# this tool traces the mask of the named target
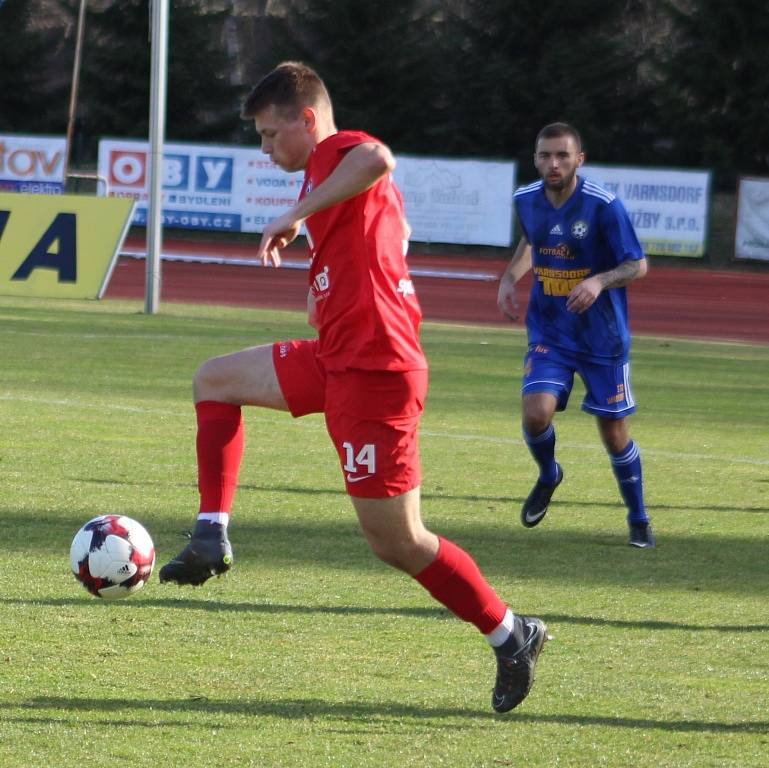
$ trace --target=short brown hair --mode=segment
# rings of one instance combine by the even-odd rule
[[[535,142],[535,149],[541,139],[559,138],[563,136],[571,136],[574,140],[578,152],[582,152],[582,139],[577,129],[569,123],[561,122],[555,122],[547,125],[542,128],[537,135]]]
[[[260,112],[271,105],[295,117],[304,106],[331,106],[331,101],[325,85],[319,75],[311,68],[300,62],[286,61],[281,63],[261,79],[245,99],[240,116],[245,119],[253,118]]]

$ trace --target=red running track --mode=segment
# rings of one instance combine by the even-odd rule
[[[655,266],[652,262],[648,275],[629,288],[631,325],[635,334],[696,338],[769,344],[769,274],[695,268]],[[205,303],[305,310],[308,278],[302,249],[292,249],[287,254],[288,268],[277,269],[251,265],[194,263],[182,261],[163,261],[161,301]],[[425,320],[506,325],[496,307],[496,276],[500,274],[506,261],[481,258],[414,254],[408,257]],[[144,296],[145,261],[121,256],[106,292],[106,298],[140,299]],[[211,256],[227,261],[235,259],[247,261],[255,249],[243,244],[199,243],[166,240],[163,251],[177,258]],[[527,279],[521,284],[521,318],[524,313],[529,284]],[[132,238],[126,244],[126,252],[143,250],[143,242]],[[455,274],[451,278],[430,276],[434,271]]]

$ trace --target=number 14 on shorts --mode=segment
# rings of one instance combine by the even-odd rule
[[[345,460],[343,468],[347,475],[348,482],[356,482],[365,479],[374,475],[376,471],[376,450],[374,444],[365,444],[357,451],[351,442],[343,442],[342,447],[345,453]]]

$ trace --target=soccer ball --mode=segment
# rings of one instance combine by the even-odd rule
[[[140,590],[150,577],[154,566],[155,556],[154,544],[149,534],[141,524],[129,517],[118,515],[101,515],[87,522],[76,534],[70,548],[71,567],[76,579],[93,595],[109,600],[124,598]]]

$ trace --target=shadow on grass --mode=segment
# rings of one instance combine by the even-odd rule
[[[101,714],[151,711],[157,713],[204,713],[208,715],[222,714],[228,716],[272,717],[288,720],[323,718],[332,720],[339,719],[367,724],[390,721],[397,722],[404,718],[419,720],[465,719],[478,720],[492,720],[509,718],[510,722],[546,723],[564,725],[637,729],[647,732],[651,730],[681,732],[765,734],[769,731],[769,721],[729,722],[694,720],[660,720],[641,718],[588,715],[516,713],[501,717],[491,712],[455,707],[423,707],[398,703],[331,702],[320,699],[272,699],[268,700],[228,701],[197,697],[182,699],[157,699],[135,700],[99,698],[37,697],[28,701],[19,703],[0,703],[0,708],[44,711],[51,710],[93,712],[96,718]],[[68,722],[66,717],[46,718],[18,718],[23,722],[50,722],[64,724]],[[127,719],[124,724],[134,726],[140,724],[133,719]],[[155,716],[152,721],[155,726],[166,724]],[[80,718],[73,718],[72,726],[78,726]],[[116,722],[111,714],[108,721],[113,726]],[[14,718],[4,716],[6,723]],[[456,727],[454,722],[444,727]]]
[[[559,517],[531,531],[522,528],[516,516],[500,515],[491,523],[487,513],[480,519],[469,511],[467,515],[435,524],[434,530],[470,551],[491,583],[506,591],[524,594],[528,584],[548,588],[608,586],[637,591],[642,601],[644,592],[686,591],[695,601],[699,592],[748,597],[769,594],[769,572],[766,568],[766,539],[753,531],[735,536],[728,527],[701,535],[695,530],[673,534],[665,531],[663,518],[656,526],[658,549],[640,550],[627,546],[624,520],[618,520],[616,531],[564,528]],[[289,514],[272,511],[235,516],[229,533],[235,550],[236,567],[251,575],[274,568],[352,573],[367,579],[392,578],[392,572],[372,556],[350,508],[347,515],[310,504]],[[15,551],[53,554],[66,563],[71,538],[90,514],[71,508],[57,514],[49,510],[33,516],[5,507],[0,510],[5,529],[14,531],[13,538],[3,545],[2,556]],[[160,564],[186,544],[176,523],[165,517],[143,521],[153,535]]]
[[[439,606],[429,607],[392,607],[341,605],[337,606],[247,602],[223,602],[211,600],[176,598],[141,598],[119,603],[102,602],[87,596],[80,598],[50,598],[44,599],[0,598],[0,605],[64,607],[62,606],[87,606],[110,610],[114,606],[119,609],[124,606],[133,611],[137,610],[162,608],[166,610],[203,610],[216,613],[240,612],[270,615],[294,614],[309,616],[314,614],[348,616],[382,615],[415,618],[439,619],[456,621],[455,617],[446,609]],[[539,617],[548,623],[552,631],[556,631],[558,625],[567,624],[581,626],[606,627],[633,630],[708,632],[721,632],[729,634],[763,633],[769,631],[769,624],[696,624],[684,622],[653,620],[624,620],[593,616],[539,613]]]
[[[146,608],[156,608],[186,610],[203,610],[217,613],[238,612],[250,612],[260,614],[295,614],[304,615],[321,614],[347,616],[362,615],[384,615],[405,617],[449,619],[456,620],[448,610],[438,607],[423,607],[334,606],[246,602],[222,602],[211,600],[176,598],[154,598],[132,599],[130,603],[124,601],[119,603],[96,600],[88,596],[80,598],[54,598],[40,599],[0,598],[0,605],[26,605],[59,607],[88,605],[100,609],[110,610],[110,606],[124,606],[139,610]]]
[[[347,492],[342,488],[341,479],[339,488],[305,488],[278,484],[265,485],[243,484],[238,486],[239,492],[271,493],[284,493],[288,495],[327,496],[335,496],[343,500],[347,500]],[[433,502],[444,500],[453,501],[465,501],[469,503],[491,503],[510,504],[517,511],[525,500],[525,496],[462,494],[452,494],[422,490],[422,500]],[[769,514],[769,506],[743,506],[723,504],[710,504],[706,506],[663,504],[655,504],[651,513],[666,511],[741,512]],[[140,487],[170,487],[196,489],[196,482],[176,483],[153,481],[138,481],[119,479],[69,477],[74,482],[83,483]],[[619,499],[614,499],[596,502],[571,499],[560,497],[553,502],[552,508],[584,508],[593,509],[598,506],[624,508]]]

